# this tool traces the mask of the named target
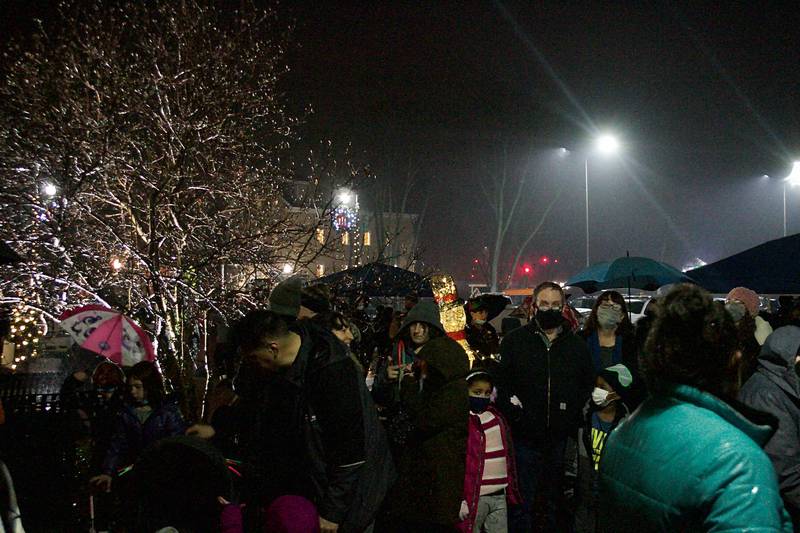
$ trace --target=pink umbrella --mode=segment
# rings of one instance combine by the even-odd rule
[[[60,319],[60,324],[81,347],[104,356],[110,360],[122,366],[130,366],[141,361],[155,361],[155,352],[151,342],[145,331],[129,318],[112,309],[97,305],[88,305],[63,313]]]

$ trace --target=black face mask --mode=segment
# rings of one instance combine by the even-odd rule
[[[535,317],[538,324],[544,330],[550,330],[558,328],[561,324],[563,320],[561,309],[551,309],[547,310],[537,310]]]
[[[488,408],[491,398],[477,397],[470,396],[469,399],[470,406],[470,410],[474,413],[482,413]]]

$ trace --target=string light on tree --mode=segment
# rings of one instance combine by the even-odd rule
[[[40,338],[45,332],[40,313],[36,309],[21,305],[13,310],[10,330],[11,336],[10,340],[14,343],[14,362],[11,366],[12,369],[16,369],[19,363],[23,363],[27,360],[34,358],[39,354],[39,346]]]

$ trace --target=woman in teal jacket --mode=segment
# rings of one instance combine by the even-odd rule
[[[736,335],[732,321],[720,303],[714,303],[709,294],[696,286],[682,285],[670,292],[661,303],[641,363],[652,396],[609,437],[600,466],[600,531],[669,531],[725,531],[792,532],[792,525],[781,500],[774,470],[762,447],[774,432],[774,418],[734,403],[736,381]]]

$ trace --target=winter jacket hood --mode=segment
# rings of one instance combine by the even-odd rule
[[[448,337],[444,336],[433,339],[426,343],[418,353],[418,357],[427,362],[428,373],[429,377],[443,383],[449,382],[466,376],[469,371],[469,362],[465,352],[461,345]]]
[[[445,333],[444,329],[442,325],[438,307],[435,303],[427,301],[423,301],[414,306],[407,314],[401,325],[398,335],[401,335],[413,322],[422,322],[438,330],[443,334]]]
[[[758,361],[759,366],[770,380],[794,397],[800,400],[800,380],[794,370],[796,357],[800,348],[800,327],[794,326],[785,326],[774,331],[767,339],[761,350]]]

